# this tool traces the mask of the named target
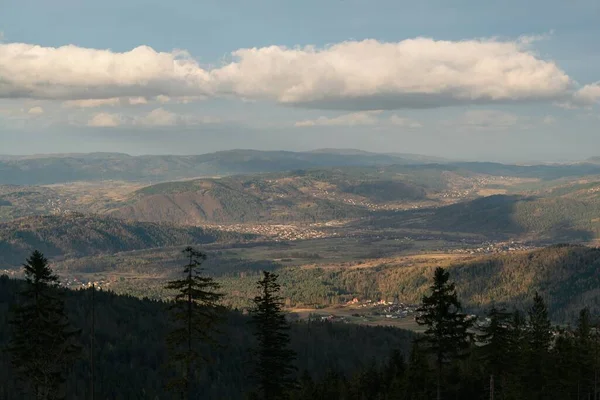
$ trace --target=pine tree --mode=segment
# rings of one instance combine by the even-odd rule
[[[552,340],[552,328],[545,303],[542,297],[536,292],[534,296],[534,302],[528,312],[528,328],[527,333],[529,357],[529,378],[527,383],[532,393],[532,399],[544,399],[547,391],[546,384],[549,350]]]
[[[490,398],[495,398],[495,393],[499,393],[505,385],[508,372],[514,362],[510,352],[511,340],[511,327],[510,323],[512,315],[505,311],[492,307],[487,315],[490,323],[480,326],[477,338],[481,345],[479,350],[484,367],[490,378]]]
[[[428,363],[426,359],[426,355],[420,345],[419,341],[417,340],[413,342],[408,362],[408,367],[406,375],[406,388],[405,392],[407,400],[428,400],[432,398],[433,392],[430,384],[431,376]]]
[[[289,347],[290,338],[288,334],[289,326],[282,311],[283,304],[282,299],[279,295],[280,287],[277,281],[278,275],[271,272],[263,271],[263,278],[256,283],[261,295],[254,297],[255,309],[252,314],[252,322],[255,326],[255,335],[258,342],[256,369],[256,375],[260,399],[269,400],[279,400],[288,398],[289,392],[296,384],[291,376],[295,369],[293,365],[295,354]]]
[[[388,363],[384,366],[381,379],[389,398],[392,399],[402,398],[405,391],[405,383],[407,366],[404,358],[402,354],[399,350],[393,350]]]
[[[437,400],[442,399],[442,388],[443,368],[445,364],[464,355],[471,343],[471,335],[468,330],[472,325],[472,321],[463,313],[461,304],[458,300],[454,283],[449,281],[449,273],[439,266],[435,271],[433,284],[430,288],[431,295],[423,297],[422,304],[417,311],[417,324],[427,326],[422,341],[426,346],[426,350],[434,356],[437,376]]]
[[[33,396],[36,400],[57,399],[64,398],[65,394],[64,386],[69,368],[79,356],[81,349],[78,342],[80,331],[71,328],[59,287],[59,279],[48,265],[48,260],[39,251],[34,251],[23,266],[26,279],[23,289],[20,293],[22,301],[15,309],[11,320],[12,334],[8,349],[16,376],[20,383],[25,395]]]
[[[577,356],[577,363],[579,375],[579,379],[577,385],[578,397],[590,396],[593,392],[594,372],[594,334],[592,328],[592,323],[589,309],[585,308],[580,311],[577,322],[577,326],[574,333],[575,339],[575,344]]]
[[[511,315],[510,322],[508,357],[512,360],[509,371],[509,377],[504,383],[504,398],[509,399],[519,399],[523,396],[525,384],[524,379],[528,374],[527,366],[528,354],[527,329],[525,317],[521,311],[515,310]]]
[[[183,267],[184,278],[168,282],[166,289],[177,291],[174,301],[169,307],[175,327],[169,334],[167,338],[167,343],[169,350],[170,363],[174,365],[177,371],[177,376],[169,382],[168,388],[179,392],[182,398],[193,399],[196,369],[201,361],[208,362],[209,358],[198,349],[198,345],[205,344],[217,344],[214,335],[217,331],[217,325],[221,318],[221,311],[218,303],[223,295],[216,291],[221,287],[211,277],[203,276],[201,264],[206,258],[205,254],[188,246],[183,252],[189,262]]]

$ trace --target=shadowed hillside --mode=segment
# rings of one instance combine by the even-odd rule
[[[50,257],[65,256],[79,256],[160,247],[210,243],[220,239],[241,238],[243,235],[210,231],[195,227],[187,228],[139,222],[131,222],[110,218],[73,214],[69,215],[34,217],[28,217],[0,224],[0,266],[18,266],[35,248]]]
[[[375,226],[381,228],[413,228],[452,232],[464,232],[481,234],[498,239],[516,238],[542,242],[589,241],[600,237],[600,196],[596,194],[586,196],[569,192],[569,195],[541,197],[512,195],[496,195],[450,205],[443,207],[396,213],[381,213],[372,217],[369,221],[362,223],[366,226]]]

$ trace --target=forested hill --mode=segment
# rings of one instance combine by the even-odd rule
[[[272,222],[313,222],[326,220],[364,217],[371,210],[387,204],[405,204],[415,202],[436,201],[440,192],[456,188],[470,187],[472,183],[467,178],[473,175],[470,171],[450,169],[439,166],[426,167],[396,166],[378,167],[353,167],[322,169],[298,170],[280,173],[232,176],[218,179],[202,179],[161,183],[143,188],[133,193],[127,201],[113,205],[112,215],[139,220],[156,222],[167,221],[184,224],[197,223],[205,221],[226,222],[267,221]]]
[[[374,225],[378,227],[415,228],[439,231],[474,233],[501,239],[514,238],[552,243],[563,242],[586,242],[600,237],[600,193],[596,189],[600,186],[596,182],[593,189],[585,189],[559,194],[564,188],[542,196],[496,195],[436,208],[390,214],[383,214],[375,216],[364,224]]]
[[[178,394],[167,393],[164,386],[170,375],[169,368],[165,369],[166,353],[165,338],[169,325],[165,304],[157,302],[103,292],[97,292],[95,296],[96,330],[96,368],[95,393],[97,399],[164,399],[179,398]],[[293,323],[291,331],[291,345],[298,355],[296,363],[299,375],[306,371],[314,377],[323,377],[330,369],[348,374],[363,369],[373,362],[384,363],[394,348],[407,355],[414,333],[391,328],[313,322],[309,325],[304,323]],[[201,375],[203,400],[243,400],[254,386],[249,373],[255,366],[251,348],[255,345],[247,317],[231,311],[227,318],[220,335],[222,348],[206,348],[214,361]],[[82,358],[74,368],[67,386],[67,399],[89,399],[89,352],[91,296],[89,291],[67,291],[67,311],[74,326],[80,328],[83,348]],[[15,302],[20,282],[0,276],[0,347],[4,348],[8,338],[8,315],[9,305]],[[14,378],[10,374],[6,352],[0,352],[0,398],[4,400],[20,400],[20,395],[14,386]]]
[[[348,154],[333,151],[309,152],[238,150],[231,150],[206,154],[185,156],[163,155],[133,156],[117,153],[66,154],[62,155],[46,155],[22,157],[13,157],[0,159],[0,184],[36,185],[78,181],[116,180],[137,181],[162,181],[194,177],[280,171],[308,168],[343,166],[406,164],[423,163],[429,161],[426,156],[392,155],[365,152]]]
[[[112,218],[91,216],[74,213],[72,214],[21,218],[7,223],[0,223],[0,266],[18,266],[35,249],[44,252],[48,257],[67,256],[80,256],[104,253],[110,254],[122,251],[128,251],[158,247],[177,246],[212,243],[218,240],[235,240],[252,236],[203,229],[198,227],[178,227],[171,225],[126,221]]]
[[[473,257],[464,261],[440,260],[450,273],[456,283],[463,305],[474,311],[481,312],[494,304],[503,305],[510,309],[515,306],[526,309],[534,292],[539,291],[546,300],[553,321],[557,323],[572,323],[575,313],[587,306],[595,313],[600,313],[600,248],[571,245],[555,245],[541,249],[510,254]],[[277,270],[282,287],[282,295],[293,305],[323,304],[328,301],[333,304],[344,303],[354,298],[392,301],[396,298],[405,303],[419,303],[429,289],[429,278],[439,263],[434,261],[425,262],[417,260],[411,263],[391,260],[369,267],[360,265],[355,267],[347,266],[320,268],[302,268],[290,267]],[[239,298],[250,298],[257,275],[248,274],[242,278],[221,278],[228,291],[237,293]]]

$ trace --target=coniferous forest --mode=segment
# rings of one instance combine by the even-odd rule
[[[450,273],[442,268],[436,269],[428,292],[423,298],[415,320],[424,328],[422,335],[399,329],[315,321],[289,322],[284,313],[277,273],[265,272],[257,283],[255,306],[248,315],[220,305],[220,286],[202,271],[205,254],[192,248],[185,248],[181,278],[166,285],[177,293],[171,301],[163,302],[117,295],[93,289],[74,291],[62,289],[45,256],[36,250],[24,263],[25,281],[0,277],[0,342],[2,346],[0,361],[0,398],[5,399],[248,399],[566,399],[600,399],[600,332],[597,319],[585,308],[572,326],[553,326],[544,299],[536,293],[526,310],[492,307],[480,318],[464,313]]]

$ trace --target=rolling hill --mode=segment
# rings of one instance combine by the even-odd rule
[[[600,237],[600,183],[587,183],[561,187],[535,195],[495,195],[449,205],[442,207],[402,212],[393,214],[380,213],[362,224],[382,228],[409,228],[453,232],[464,232],[482,234],[498,239],[514,238],[551,243],[570,241],[586,242]]]
[[[469,171],[449,171],[440,167],[430,168],[426,167],[418,168],[398,166],[379,167],[350,167],[323,169],[295,170],[290,172],[252,175],[243,175],[214,179],[203,179],[162,183],[143,188],[133,193],[127,201],[108,212],[113,216],[144,221],[161,222],[167,221],[182,224],[197,224],[205,221],[230,223],[237,222],[312,222],[365,217],[372,210],[415,203],[439,201],[440,192],[473,186],[472,175]]]
[[[216,241],[252,237],[230,233],[206,230],[196,227],[183,228],[171,225],[124,221],[119,219],[83,215],[74,213],[69,215],[27,217],[0,224],[0,267],[15,266],[20,265],[35,248],[49,257],[75,257],[96,254],[111,254],[117,252],[161,247],[211,243]]]

